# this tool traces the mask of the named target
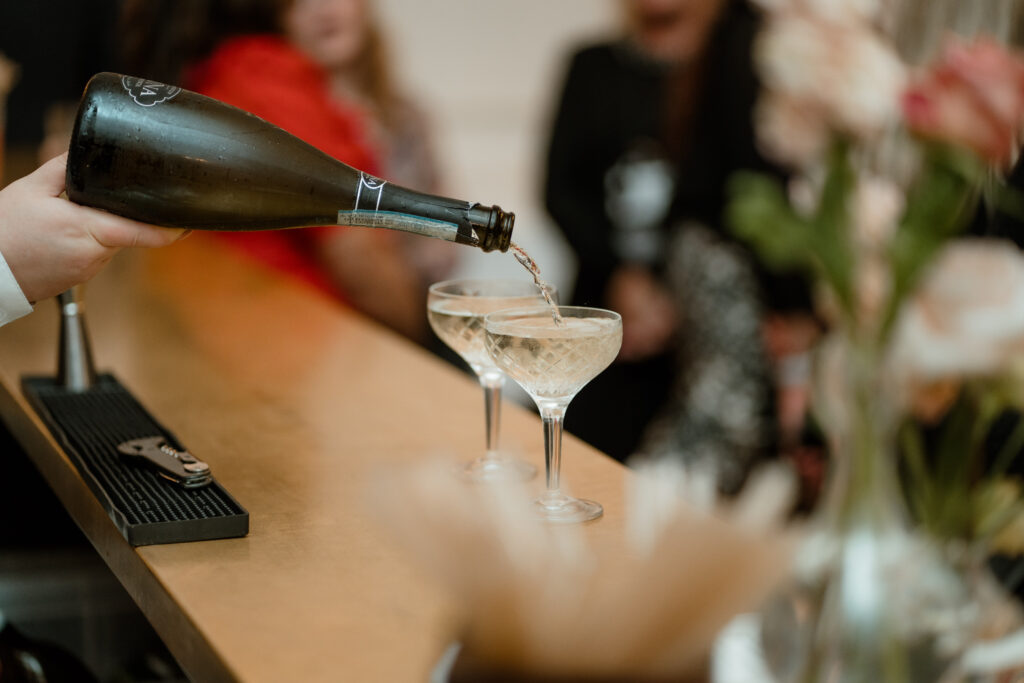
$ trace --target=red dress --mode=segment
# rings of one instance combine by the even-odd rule
[[[226,40],[205,60],[192,68],[186,78],[186,87],[252,113],[280,127],[346,164],[373,174],[377,173],[377,162],[365,142],[362,121],[355,111],[347,110],[329,97],[324,74],[320,68],[280,37],[269,35],[253,35]],[[322,227],[303,229],[217,233],[233,246],[273,267],[284,271],[342,299],[345,295],[335,287],[319,265],[315,253],[318,241],[329,231],[346,228]]]

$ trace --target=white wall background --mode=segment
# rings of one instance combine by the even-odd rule
[[[513,238],[536,259],[544,277],[564,291],[570,285],[576,269],[571,256],[543,208],[541,195],[543,159],[553,107],[570,49],[580,41],[612,33],[618,17],[617,0],[373,0],[386,31],[394,66],[402,83],[430,114],[435,127],[437,148],[448,196],[500,206],[517,214]],[[510,255],[487,254],[468,248],[462,250],[457,276],[523,276],[523,270]]]

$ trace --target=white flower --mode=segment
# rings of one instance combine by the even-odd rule
[[[875,252],[883,250],[894,233],[905,206],[905,195],[898,185],[879,176],[863,176],[859,178],[853,200],[853,223],[855,239],[860,246]]]
[[[860,137],[867,137],[879,132],[902,116],[901,96],[907,81],[907,71],[894,49],[877,35],[868,30],[859,30],[855,28],[836,36],[840,40],[833,47],[833,59],[825,86],[825,98],[843,129]]]
[[[834,47],[826,38],[820,24],[803,14],[791,13],[782,13],[770,20],[757,39],[755,46],[755,56],[766,85],[769,89],[790,97],[815,100],[819,94],[824,74],[823,65],[829,60],[829,54]]]
[[[819,208],[821,188],[824,177],[822,173],[816,173],[812,171],[819,171],[820,167],[808,169],[812,172],[792,176],[787,186],[787,196],[792,207],[801,217],[808,218],[812,217]]]
[[[787,196],[792,207],[801,217],[809,218],[816,212],[819,205],[820,195],[820,187],[813,182],[811,178],[806,175],[796,175],[789,182],[787,186]]]
[[[810,12],[786,11],[775,14],[760,35],[755,46],[755,56],[767,89],[779,100],[772,103],[772,109],[788,113],[789,121],[797,120],[792,111],[802,111],[801,118],[823,117],[829,127],[861,139],[873,137],[900,118],[901,112],[900,96],[907,78],[906,69],[894,50],[865,21],[826,21]],[[805,134],[814,139],[806,145],[818,145],[819,129],[825,124],[815,124]],[[762,121],[771,122],[772,118],[762,115]],[[779,137],[769,134],[769,140]]]
[[[795,98],[768,95],[760,98],[754,114],[759,145],[765,155],[778,161],[800,168],[808,168],[823,155],[829,139],[830,131],[822,110],[813,103],[803,102]]]
[[[894,371],[911,386],[953,377],[990,375],[1006,367],[1024,353],[1024,255],[1012,243],[1000,240],[972,239],[952,241],[939,255],[915,295],[905,303],[895,329],[890,359]]]

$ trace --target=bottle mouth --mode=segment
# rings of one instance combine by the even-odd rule
[[[492,206],[490,213],[490,219],[487,225],[481,230],[477,231],[477,236],[480,241],[480,248],[486,252],[497,250],[501,252],[507,252],[511,244],[511,237],[516,215],[511,212],[506,212],[497,206]]]

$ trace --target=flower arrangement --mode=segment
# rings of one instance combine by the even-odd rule
[[[729,219],[738,234],[752,243],[769,264],[808,268],[819,285],[822,316],[879,372],[871,401],[886,400],[895,418],[911,414],[931,422],[947,416],[949,431],[935,443],[949,446],[936,459],[936,472],[928,471],[921,434],[903,434],[912,481],[910,503],[915,513],[937,533],[993,538],[1023,510],[1020,504],[991,509],[994,500],[1014,501],[1004,494],[1020,484],[994,480],[955,500],[972,502],[955,520],[943,519],[943,500],[967,481],[990,428],[1007,408],[1024,406],[1019,386],[1024,382],[1024,256],[1012,243],[990,239],[959,239],[984,200],[1001,202],[1006,211],[1020,211],[1021,201],[1009,192],[985,194],[992,178],[1012,164],[1024,125],[1024,59],[988,38],[966,42],[950,35],[933,62],[917,69],[903,62],[891,41],[878,28],[882,6],[872,0],[761,0],[768,18],[754,54],[766,88],[755,115],[759,141],[767,154],[794,170],[788,185],[766,175],[740,174],[734,179]],[[1012,435],[990,473],[999,475],[1024,442],[1024,433]]]
[[[815,619],[796,640],[796,680],[937,680],[993,620],[981,625],[979,591],[956,577],[947,550],[1024,552],[1022,482],[1007,476],[1007,466],[1024,448],[1024,393],[1024,254],[1010,241],[964,236],[982,209],[994,207],[1024,216],[1024,202],[998,179],[1017,159],[1024,128],[1024,59],[992,39],[946,36],[931,63],[908,65],[883,27],[892,4],[873,0],[757,0],[767,17],[753,54],[765,87],[754,116],[759,143],[766,154],[791,170],[788,178],[743,172],[733,177],[728,218],[735,233],[752,244],[768,265],[803,268],[813,275],[819,314],[830,329],[819,349],[811,398],[836,470],[822,518],[830,543],[815,545],[819,580],[801,593],[802,610],[815,604]],[[798,632],[795,609],[778,631]],[[904,509],[908,507],[916,524],[908,525]],[[905,477],[896,475],[900,453]],[[1019,613],[1000,623],[1019,623]]]

